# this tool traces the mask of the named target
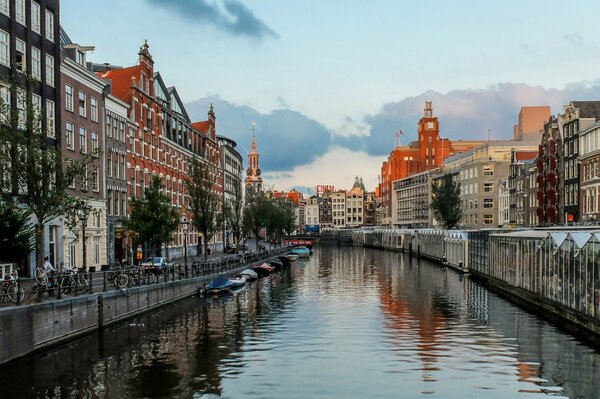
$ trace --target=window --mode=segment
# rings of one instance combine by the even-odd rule
[[[483,220],[484,224],[493,224],[493,214],[485,214]]]
[[[9,45],[9,34],[4,31],[0,30],[0,63],[1,63],[7,66],[10,66]]]
[[[94,238],[93,236],[93,240],[94,246],[93,244],[94,258],[94,263],[97,265],[99,265],[100,261],[100,241],[99,243],[100,237],[95,236]]]
[[[54,57],[50,55],[46,54],[46,84],[52,87],[54,87],[55,83],[55,76],[54,70],[55,72],[54,63]]]
[[[26,26],[26,19],[25,0],[15,0],[15,20],[19,23],[25,26]]]
[[[73,111],[73,87],[69,85],[65,85],[65,102],[66,110],[71,111]]]
[[[46,100],[46,126],[48,138],[49,137],[55,138],[55,105],[54,101],[50,100]]]
[[[27,94],[25,90],[21,88],[17,88],[17,99],[18,121],[18,129],[26,129],[26,122],[27,116],[26,118],[27,111],[26,113],[27,105]]]
[[[48,40],[53,41],[54,41],[54,16],[51,11],[47,10],[45,12],[45,35]]]
[[[493,183],[488,182],[484,183],[484,192],[493,192],[494,187],[494,183]]]
[[[93,166],[92,179],[92,188],[95,192],[99,191],[99,173],[98,168],[97,166]]]
[[[66,125],[66,131],[65,136],[66,144],[67,148],[73,150],[74,148],[74,126],[71,122],[67,122]]]
[[[92,132],[91,135],[92,150],[93,154],[97,155],[98,145],[98,133],[96,132]]]
[[[85,165],[83,171],[83,175],[81,178],[81,190],[83,191],[87,191],[88,189],[88,169],[87,165]]]
[[[72,169],[74,166],[74,161],[70,159],[68,160],[67,161],[67,170]],[[72,179],[68,182],[68,187],[71,188],[75,188],[75,182],[74,178],[70,178]]]
[[[10,17],[10,0],[0,0],[0,13],[2,13]]]
[[[31,48],[31,58],[32,64],[31,73],[33,78],[39,81],[41,81],[41,53],[39,49],[32,47]]]
[[[87,153],[86,138],[86,129],[82,127],[80,127],[79,130],[79,142],[80,152],[85,153]]]
[[[23,73],[27,73],[26,64],[26,46],[25,42],[19,39],[16,39],[16,44],[15,51],[16,61],[15,59],[17,69]]]
[[[485,166],[483,172],[484,176],[493,176],[493,168],[490,166]]]
[[[40,96],[36,94],[32,94],[32,109],[33,113],[32,117],[33,119],[32,124],[38,129],[42,128],[41,127],[41,121],[40,117],[42,110],[42,101],[41,96]]]
[[[85,117],[86,115],[86,93],[80,91],[79,94],[78,99],[79,115]]]
[[[483,203],[483,207],[486,208],[493,208],[494,204],[494,199],[492,198],[484,198]]]
[[[91,120],[97,122],[98,122],[98,106],[97,99],[93,97],[91,97]]]
[[[39,34],[40,34],[40,5],[32,0],[31,5],[31,29],[35,32]]]
[[[76,55],[76,62],[80,65],[84,67],[85,67],[85,57],[83,52],[79,50],[77,50]]]
[[[0,120],[4,123],[8,123],[10,119],[11,101],[10,95],[10,91],[9,87],[5,86],[0,86],[0,92],[1,106],[0,113],[1,111]]]

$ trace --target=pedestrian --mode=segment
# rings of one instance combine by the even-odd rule
[[[54,281],[53,277],[55,270],[55,269],[49,261],[49,257],[47,255],[44,259],[43,269],[48,278],[48,285],[47,287],[49,296],[53,296],[53,289]]]

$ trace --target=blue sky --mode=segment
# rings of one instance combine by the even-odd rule
[[[568,15],[563,13],[564,1],[509,1],[487,2],[465,1],[393,1],[315,0],[293,1],[258,0],[241,2],[234,0],[105,0],[101,4],[88,0],[63,0],[61,4],[62,24],[74,42],[97,47],[91,59],[121,65],[134,65],[139,45],[147,38],[158,69],[169,85],[175,85],[193,117],[202,118],[211,100],[222,105],[216,108],[219,133],[232,137],[248,148],[251,118],[257,119],[257,134],[266,179],[278,189],[326,184],[349,189],[355,175],[363,176],[369,189],[374,187],[381,162],[393,147],[395,131],[403,129],[406,141],[414,138],[424,99],[434,99],[434,112],[440,116],[442,135],[453,138],[477,138],[492,130],[493,138],[509,138],[521,105],[551,105],[555,114],[570,99],[600,99],[600,53],[596,39],[600,37],[599,4],[585,1],[570,1]],[[290,159],[279,156],[293,138],[305,146]],[[348,164],[340,171],[334,161]]]

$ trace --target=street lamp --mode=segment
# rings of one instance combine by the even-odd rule
[[[189,229],[189,221],[185,215],[184,215],[181,220],[182,229],[184,234],[184,262],[186,273],[187,271],[187,237]]]
[[[91,206],[85,203],[83,203],[79,209],[79,220],[81,221],[82,229],[82,245],[83,263],[82,267],[85,272],[87,268],[86,238],[86,232],[87,222],[90,209],[91,211]]]

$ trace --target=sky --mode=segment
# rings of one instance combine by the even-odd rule
[[[356,176],[362,177],[368,190],[375,189],[381,165],[395,145],[395,132],[403,130],[402,144],[414,140],[425,100],[433,101],[434,114],[440,118],[441,136],[453,139],[485,139],[489,128],[493,139],[509,139],[521,105],[550,105],[554,114],[570,101],[600,99],[600,25],[598,21],[600,2],[570,1],[567,18],[563,1],[482,1],[304,0],[105,0],[100,3],[90,0],[61,0],[61,23],[73,42],[96,47],[89,60],[125,66],[135,65],[139,47],[147,38],[157,69],[169,86],[175,85],[193,121],[204,120],[210,103],[214,103],[217,120],[217,133],[235,139],[245,162],[252,134],[251,127],[255,120],[261,167],[266,185],[281,190],[325,184],[349,190]]]

